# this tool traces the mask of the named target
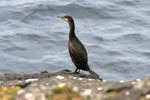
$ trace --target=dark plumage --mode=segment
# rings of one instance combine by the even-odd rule
[[[77,35],[76,37],[74,30],[75,32],[75,27],[73,18],[70,16],[68,16],[60,17],[59,16],[57,17],[63,19],[69,23],[70,30],[69,32],[69,36],[68,47],[70,56],[72,60],[72,61],[76,67],[76,68],[75,72],[78,73],[80,72],[80,68],[81,69],[85,71],[90,71],[88,72],[96,78],[100,78],[99,77],[94,71],[92,71],[88,65],[88,59],[86,50],[84,46],[81,42],[77,37]]]

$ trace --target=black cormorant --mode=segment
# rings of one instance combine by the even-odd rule
[[[100,78],[99,77],[94,71],[92,71],[88,65],[88,59],[86,50],[84,46],[81,42],[77,37],[77,35],[76,37],[74,30],[75,32],[75,26],[73,18],[70,16],[65,16],[63,17],[57,16],[57,18],[60,18],[68,22],[69,24],[70,29],[69,33],[69,37],[68,46],[70,56],[72,60],[72,61],[76,67],[76,68],[75,72],[78,73],[80,72],[80,68],[81,69],[85,71],[90,71],[88,72],[96,78]]]

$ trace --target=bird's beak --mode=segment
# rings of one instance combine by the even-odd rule
[[[63,17],[57,16],[57,18],[60,18],[66,21],[68,21],[68,19]]]
[[[62,19],[64,17],[57,16],[57,18],[61,18]]]

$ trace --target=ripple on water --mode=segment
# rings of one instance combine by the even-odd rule
[[[146,77],[150,75],[148,71],[149,71],[150,47],[150,39],[149,35],[150,31],[149,29],[150,25],[150,10],[149,1],[140,1],[112,0],[100,0],[102,1],[95,0],[91,2],[91,0],[68,0],[64,1],[60,0],[56,1],[40,0],[33,1],[29,0],[4,0],[0,2],[0,9],[1,7],[0,16],[0,56],[0,61],[1,65],[0,74],[9,73],[29,73],[40,72],[46,70],[53,72],[63,69],[68,69],[68,65],[70,70],[74,70],[75,68],[70,59],[67,47],[69,27],[68,28],[68,23],[60,19],[57,19],[56,16],[71,15],[75,19],[76,29],[77,36],[78,36],[85,46],[87,50],[89,59],[88,62],[92,69],[102,77],[103,79],[112,81],[127,80]]]

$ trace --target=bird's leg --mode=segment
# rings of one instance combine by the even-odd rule
[[[73,72],[75,73],[79,73],[80,71],[80,69],[79,68],[75,68],[77,69]]]
[[[66,72],[65,70],[65,73],[72,74],[79,74],[80,70],[79,68],[75,68],[77,69],[73,72]]]

